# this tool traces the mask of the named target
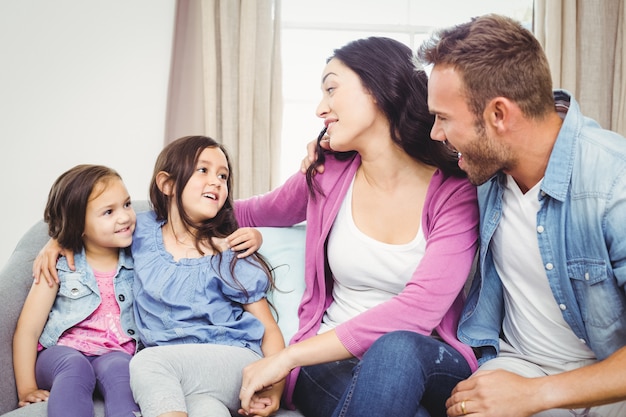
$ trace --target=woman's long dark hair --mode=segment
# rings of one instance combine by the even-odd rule
[[[390,126],[390,133],[392,140],[404,149],[406,153],[418,161],[438,168],[447,175],[464,177],[465,173],[458,167],[457,155],[449,150],[443,143],[431,139],[430,135],[434,122],[434,116],[429,112],[427,98],[427,87],[428,77],[424,70],[416,68],[412,51],[409,47],[398,41],[383,37],[369,37],[353,41],[336,50],[328,60],[337,59],[358,75],[364,88],[375,98],[378,107],[387,118]],[[320,147],[319,142],[323,135],[319,135],[317,149],[318,159],[307,169],[307,181],[312,196],[317,189],[314,180],[315,169],[325,161],[325,151]],[[337,159],[352,157],[355,152],[333,153]]]

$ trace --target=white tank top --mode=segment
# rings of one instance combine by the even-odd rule
[[[329,266],[333,274],[333,301],[325,313],[319,333],[327,331],[369,309],[388,300],[402,291],[407,282],[411,279],[424,254],[426,244],[421,227],[412,241],[406,244],[394,245],[381,242],[366,235],[358,229],[352,216],[352,204],[353,180],[340,209],[329,236],[327,249]]]

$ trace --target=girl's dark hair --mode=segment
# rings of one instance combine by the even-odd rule
[[[326,60],[337,59],[358,75],[364,88],[375,98],[378,107],[389,120],[391,139],[404,149],[407,154],[419,161],[438,168],[446,174],[461,177],[466,175],[458,166],[458,157],[442,143],[431,139],[430,134],[434,121],[434,116],[429,112],[427,98],[427,87],[428,77],[424,70],[416,68],[412,51],[409,47],[398,41],[384,37],[369,37],[353,41],[338,49]],[[316,167],[324,162],[324,151],[318,144],[317,153],[319,159],[308,167],[307,180],[311,193],[318,188],[314,184],[313,177]],[[334,153],[338,159],[354,156],[354,152]]]
[[[195,246],[200,254],[204,254],[200,247],[202,243],[209,245],[221,260],[221,251],[213,242],[212,237],[224,238],[231,234],[239,228],[234,212],[232,196],[233,178],[233,172],[230,158],[224,146],[213,139],[205,136],[186,136],[173,141],[164,148],[159,155],[155,164],[149,190],[151,204],[158,221],[168,221],[171,204],[176,204],[182,221],[187,231],[195,237]],[[218,148],[223,152],[226,158],[229,173],[226,185],[229,191],[224,205],[215,216],[200,223],[193,222],[185,210],[182,200],[182,192],[195,171],[200,154],[207,148]],[[268,263],[260,254],[256,253],[246,258],[240,259],[234,256],[229,267],[235,285],[247,296],[247,289],[236,279],[234,271],[236,262],[240,260],[250,262],[249,258],[256,260],[268,277],[268,290],[274,288],[274,278]],[[168,181],[174,191],[171,195],[167,195],[160,190],[157,183],[158,172],[166,172],[169,176]]]
[[[75,252],[81,252],[84,245],[82,236],[85,229],[85,221],[87,205],[90,200],[98,196],[91,196],[98,184],[107,185],[108,181],[114,178],[121,179],[120,175],[113,169],[100,165],[81,164],[74,167],[59,176],[50,189],[46,206],[44,212],[44,220],[48,225],[48,233],[50,237],[56,239],[61,246]],[[103,186],[100,191],[104,190]]]
[[[218,252],[218,248],[213,245],[211,241],[212,237],[224,238],[237,230],[238,226],[233,209],[232,192],[232,168],[229,156],[225,148],[214,139],[204,136],[188,136],[177,139],[166,146],[157,157],[149,190],[151,204],[156,214],[157,220],[164,221],[168,220],[171,203],[175,203],[179,210],[182,222],[186,227],[196,238],[196,249],[200,250],[200,242],[209,243],[213,249]],[[200,224],[194,223],[186,212],[182,202],[182,192],[191,177],[196,169],[198,158],[205,148],[219,148],[226,157],[229,173],[226,184],[229,191],[225,204],[213,219],[209,219]],[[157,183],[157,175],[163,171],[169,175],[168,181],[175,192],[168,196],[160,190]]]

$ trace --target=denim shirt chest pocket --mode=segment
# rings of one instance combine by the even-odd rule
[[[92,277],[88,276],[84,271],[70,272],[59,270],[59,275],[60,283],[58,293],[45,326],[39,339],[41,344],[45,347],[49,347],[57,343],[58,339],[64,331],[75,325],[86,318],[96,309],[100,302],[100,296],[93,286],[98,284],[89,282]]]
[[[567,265],[568,273],[585,325],[601,329],[611,326],[614,322],[624,316],[626,301],[621,289],[614,278],[608,265],[603,260],[577,259],[569,260]]]
[[[64,312],[71,312],[74,310],[83,311],[87,308],[89,308],[91,303],[95,303],[98,304],[98,297],[93,297],[96,292],[87,282],[86,274],[79,272],[72,273],[64,274],[60,283],[57,300],[55,302]]]

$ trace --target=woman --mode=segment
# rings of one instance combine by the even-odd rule
[[[429,137],[434,120],[427,107],[427,77],[424,71],[415,69],[410,48],[389,38],[374,37],[355,41],[335,51],[322,73],[323,96],[316,113],[324,122],[330,146],[335,153],[325,153],[318,147],[319,160],[304,175],[297,173],[283,185],[267,194],[236,202],[235,208],[240,226],[288,226],[307,220],[305,290],[299,310],[299,329],[287,348],[245,367],[240,396],[244,413],[255,414],[249,402],[257,393],[287,377],[286,398],[308,416],[392,415],[397,416],[445,416],[445,401],[456,383],[468,377],[477,365],[471,349],[456,340],[455,332],[463,300],[462,290],[470,269],[477,245],[478,214],[475,188],[465,179],[455,155]],[[313,176],[316,167],[323,163],[325,173]]]

